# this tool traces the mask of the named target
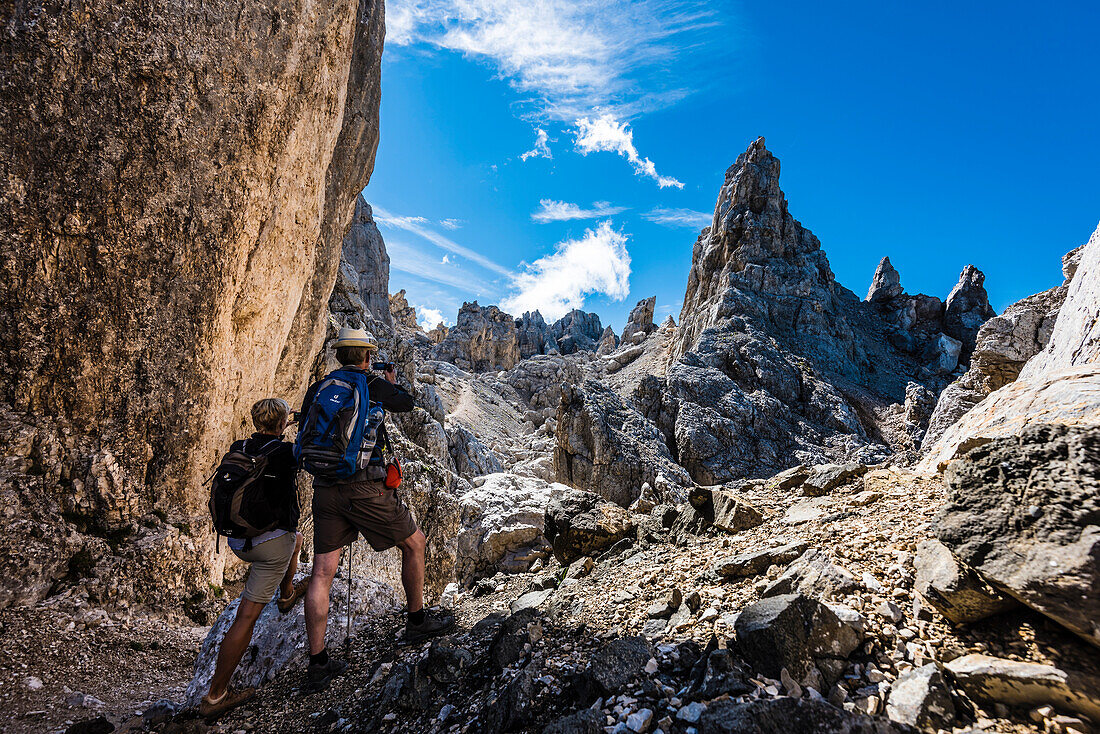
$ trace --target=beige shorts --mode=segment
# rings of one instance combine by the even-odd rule
[[[248,551],[233,551],[238,558],[251,564],[242,597],[247,600],[261,604],[266,604],[271,601],[285,574],[293,555],[296,543],[296,533],[289,532],[254,546]]]

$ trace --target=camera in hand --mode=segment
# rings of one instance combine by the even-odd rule
[[[396,365],[392,362],[375,362],[372,366],[374,370],[379,371],[386,372],[391,371],[395,371]]]

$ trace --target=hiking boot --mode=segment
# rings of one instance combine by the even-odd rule
[[[303,598],[308,587],[311,577],[308,576],[293,584],[291,596],[285,599],[280,596],[277,600],[277,606],[280,613],[285,614],[292,610],[299,598]]]
[[[230,687],[222,697],[215,702],[210,699],[208,694],[201,699],[198,709],[200,715],[209,720],[215,719],[230,710],[250,700],[256,694],[256,689],[252,687],[237,689]]]
[[[314,691],[319,691],[327,688],[333,678],[338,676],[346,670],[348,664],[345,660],[339,659],[334,656],[330,655],[326,664],[322,665],[311,663],[307,669],[307,685]]]
[[[448,633],[454,628],[455,622],[453,614],[443,611],[426,609],[424,621],[420,624],[414,624],[407,620],[405,631],[404,640],[408,644]]]

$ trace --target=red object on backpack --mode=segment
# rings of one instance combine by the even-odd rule
[[[400,485],[402,481],[402,470],[399,460],[395,459],[386,466],[386,476],[384,482],[384,486],[389,489],[397,489]]]

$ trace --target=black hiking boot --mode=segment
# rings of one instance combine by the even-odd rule
[[[312,663],[308,665],[306,677],[307,686],[311,691],[316,692],[323,690],[328,687],[332,679],[342,674],[347,668],[347,662],[334,656],[330,655],[324,665]]]
[[[425,609],[425,618],[420,624],[414,624],[411,620],[407,621],[404,636],[404,643],[409,644],[448,633],[455,627],[454,615],[446,611]]]

